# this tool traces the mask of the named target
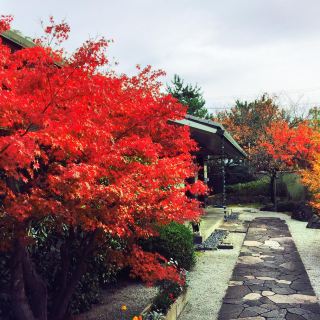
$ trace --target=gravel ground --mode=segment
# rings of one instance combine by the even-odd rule
[[[306,228],[306,222],[302,222],[292,219],[289,215],[284,213],[268,212],[264,212],[258,211],[250,213],[242,211],[246,209],[244,208],[239,209],[243,212],[240,216],[240,219],[245,220],[251,220],[256,217],[278,217],[286,221],[301,257],[304,264],[312,285],[315,292],[318,298],[320,298],[320,249],[320,230],[314,229],[310,229]]]
[[[147,287],[138,283],[126,282],[122,282],[109,289],[102,292],[101,303],[93,306],[91,310],[75,317],[75,320],[131,320],[134,316],[139,314],[151,301],[157,293],[157,288]],[[121,311],[121,305],[126,305],[127,309],[126,311]]]
[[[234,244],[234,250],[224,250],[206,251],[200,254],[196,265],[194,271],[190,272],[189,293],[189,302],[178,320],[213,320],[217,318],[228,284],[231,275],[242,245],[243,241],[245,235],[240,233],[230,233],[226,239]]]

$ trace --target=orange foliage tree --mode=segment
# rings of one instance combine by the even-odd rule
[[[320,172],[320,134],[318,130],[314,128],[313,123],[308,121],[305,121],[294,127],[290,127],[286,122],[278,122],[273,124],[268,131],[270,138],[270,140],[264,144],[268,152],[273,157],[275,161],[282,163],[296,171],[301,175],[301,180],[309,189],[312,193],[313,197],[311,204],[319,213],[320,205],[320,180],[319,176]]]
[[[301,175],[302,179],[300,180],[307,186],[309,190],[312,194],[312,198],[310,202],[311,205],[315,210],[318,215],[320,215],[320,153],[318,152],[316,153],[315,153],[308,169],[306,169],[302,170]]]
[[[133,273],[150,282],[165,278],[180,282],[178,271],[161,256],[143,251],[137,244],[139,239],[155,235],[155,224],[165,224],[172,220],[180,222],[197,218],[201,212],[197,200],[186,198],[186,192],[202,193],[205,187],[199,183],[192,185],[186,184],[186,178],[194,175],[196,169],[190,152],[196,149],[195,142],[191,140],[188,129],[171,124],[168,120],[184,118],[187,109],[169,95],[161,93],[161,85],[158,78],[163,72],[155,72],[149,67],[139,71],[136,76],[118,75],[111,71],[106,54],[107,40],[101,39],[95,41],[88,41],[68,59],[62,50],[55,51],[40,43],[34,47],[14,52],[0,42],[0,213],[1,249],[12,251],[11,288],[10,292],[15,320],[45,320],[49,318],[59,320],[65,317],[70,299],[79,280],[86,269],[86,259],[106,236],[121,238],[126,244],[126,251],[117,255],[110,249],[116,263],[130,266]],[[48,314],[48,299],[46,283],[36,271],[29,250],[33,243],[29,233],[30,227],[34,222],[40,222],[48,216],[53,217],[56,225],[65,226],[71,230],[84,230],[86,236],[82,239],[78,264],[73,266],[67,253],[72,237],[55,249],[61,256],[62,264],[59,268],[56,291]],[[59,41],[66,39],[69,28],[66,24],[55,25],[52,19],[52,24],[44,31]],[[3,18],[1,24],[1,33],[9,28],[11,18]]]
[[[274,182],[276,178],[276,172],[285,169],[284,163],[279,161],[275,161],[275,158],[267,151],[265,143],[270,141],[270,137],[269,128],[278,121],[289,122],[289,115],[277,105],[272,98],[265,94],[261,98],[251,102],[244,102],[236,101],[236,105],[229,110],[218,113],[215,120],[223,124],[245,151],[248,155],[247,164],[251,173],[264,172],[270,176],[270,188],[271,200],[275,202],[274,191]]]
[[[244,102],[236,101],[236,105],[229,110],[218,113],[216,117],[217,121],[223,124],[245,151],[248,155],[249,165],[252,171],[272,171],[273,169],[272,159],[266,151],[263,144],[268,138],[268,129],[275,121],[284,120],[288,118],[285,112],[276,105],[273,99],[265,94],[261,98],[251,102]]]
[[[277,121],[272,124],[267,131],[269,139],[263,144],[269,154],[277,161],[281,162],[294,169],[306,169],[310,168],[311,164],[315,159],[315,155],[319,152],[319,132],[311,127],[307,121],[302,122],[296,126],[290,126],[286,121]]]

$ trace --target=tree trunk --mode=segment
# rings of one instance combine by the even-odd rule
[[[11,290],[13,313],[16,320],[47,320],[47,289],[45,284],[38,274],[37,274],[26,247],[17,239],[15,242],[12,260],[12,286]]]
[[[36,320],[30,306],[26,295],[25,286],[24,282],[22,257],[25,252],[17,239],[15,242],[13,254],[12,259],[12,284],[11,289],[12,305],[13,315],[16,320]]]
[[[46,284],[36,272],[29,254],[25,246],[17,239],[14,248],[14,254],[12,258],[12,282],[11,286],[12,304],[13,312],[15,320],[48,320],[47,309],[47,303],[48,297]],[[80,253],[80,257],[76,267],[69,281],[67,281],[67,275],[70,271],[70,265],[68,261],[64,261],[63,266],[62,282],[55,300],[53,304],[52,313],[49,319],[56,320],[61,320],[65,319],[71,298],[79,282],[87,267],[87,259],[89,255],[93,250],[96,237],[98,231],[94,231],[84,240],[84,244]],[[64,259],[69,259],[68,252],[64,247],[61,254]]]
[[[86,270],[87,264],[87,259],[89,255],[93,250],[96,237],[98,230],[90,234],[86,240],[79,260],[70,280],[68,281],[67,285],[62,287],[56,297],[53,304],[53,311],[49,319],[56,320],[62,320],[66,317],[68,309],[69,304],[73,294],[82,276]]]
[[[274,187],[274,185],[275,177],[273,173],[270,178],[270,186],[269,184],[270,191],[270,195],[271,201],[274,205],[275,203]]]
[[[46,284],[43,280],[37,273],[30,257],[29,253],[26,251],[24,255],[23,262],[23,270],[24,274],[25,286],[28,295],[31,308],[36,319],[41,320],[47,320],[47,303],[48,297]]]
[[[274,172],[273,172],[270,178],[270,193],[271,201],[274,205],[274,210],[277,211],[277,202],[276,185],[276,179],[277,175],[276,171]]]

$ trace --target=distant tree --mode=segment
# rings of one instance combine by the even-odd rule
[[[288,122],[290,122],[290,118],[288,114],[275,103],[274,99],[265,94],[258,99],[251,102],[244,101],[244,102],[237,100],[234,107],[227,111],[219,112],[215,118],[215,120],[224,125],[225,128],[232,134],[235,139],[247,153],[252,171],[269,171],[270,161],[271,160],[270,156],[263,147],[263,142],[267,139],[268,133],[268,129],[272,123],[281,120]]]
[[[309,125],[313,127],[315,129],[319,131],[320,127],[320,109],[318,107],[314,107],[310,109],[308,115]]]
[[[312,195],[312,198],[310,203],[318,215],[320,215],[320,165],[320,135],[318,127],[314,125],[314,121],[310,120],[299,123],[296,127],[291,127],[282,122],[275,123],[270,127],[269,132],[270,141],[265,144],[267,150],[277,163],[285,163],[290,168],[292,168],[300,174],[302,183],[307,186]],[[310,111],[316,111],[314,108]]]
[[[207,119],[212,118],[208,111],[205,107],[205,101],[202,94],[201,89],[197,85],[193,86],[190,84],[185,85],[183,80],[177,75],[175,75],[171,86],[167,86],[167,91],[174,97],[179,100],[179,102],[188,107],[187,113],[194,116]]]
[[[273,159],[279,163],[284,163],[295,170],[309,170],[313,164],[320,151],[320,135],[317,129],[313,128],[313,125],[311,121],[304,121],[293,127],[284,121],[278,121],[280,122],[275,122],[268,128],[269,140],[264,143],[267,151],[273,158]]]
[[[276,172],[285,169],[284,163],[276,161],[267,150],[265,144],[269,139],[269,128],[275,123],[282,121],[286,123],[291,123],[291,119],[287,112],[280,108],[270,96],[264,94],[258,99],[251,102],[242,102],[238,100],[232,109],[218,113],[215,120],[224,125],[227,130],[232,134],[235,139],[248,154],[248,164],[250,172],[254,173],[263,171],[270,175],[270,192],[272,196],[272,201],[275,202],[274,193],[274,184],[276,177]]]

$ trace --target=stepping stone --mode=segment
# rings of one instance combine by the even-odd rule
[[[261,294],[257,293],[250,293],[243,297],[244,300],[259,300],[261,298]]]
[[[242,256],[238,258],[238,263],[251,265],[261,263],[265,261],[261,259],[262,258],[251,256]]]
[[[275,303],[280,304],[278,303],[285,304],[299,304],[310,303],[314,303],[318,302],[318,300],[316,296],[312,296],[299,294],[294,294],[288,295],[276,294],[273,296],[268,297],[269,299]],[[320,316],[319,314],[319,318],[320,320]]]
[[[236,286],[243,285],[243,281],[230,281],[229,284],[229,286]]]
[[[256,317],[244,317],[238,318],[236,319],[249,320],[265,320],[265,318],[260,316]],[[235,319],[230,319],[233,320],[237,320]]]
[[[272,240],[266,240],[264,243],[264,245],[269,247],[273,249],[277,249],[281,250],[285,249],[279,244],[279,242]]]
[[[243,245],[245,246],[252,247],[259,247],[264,243],[257,241],[244,241]]]
[[[282,267],[292,271],[295,270],[296,266],[296,264],[294,262],[290,261],[291,262],[287,262],[280,265],[280,267]]]
[[[320,320],[320,306],[296,247],[285,221],[278,218],[256,218],[251,222],[230,281],[219,315],[218,320],[233,320],[237,319],[248,320],[297,320],[301,319],[308,320]]]

